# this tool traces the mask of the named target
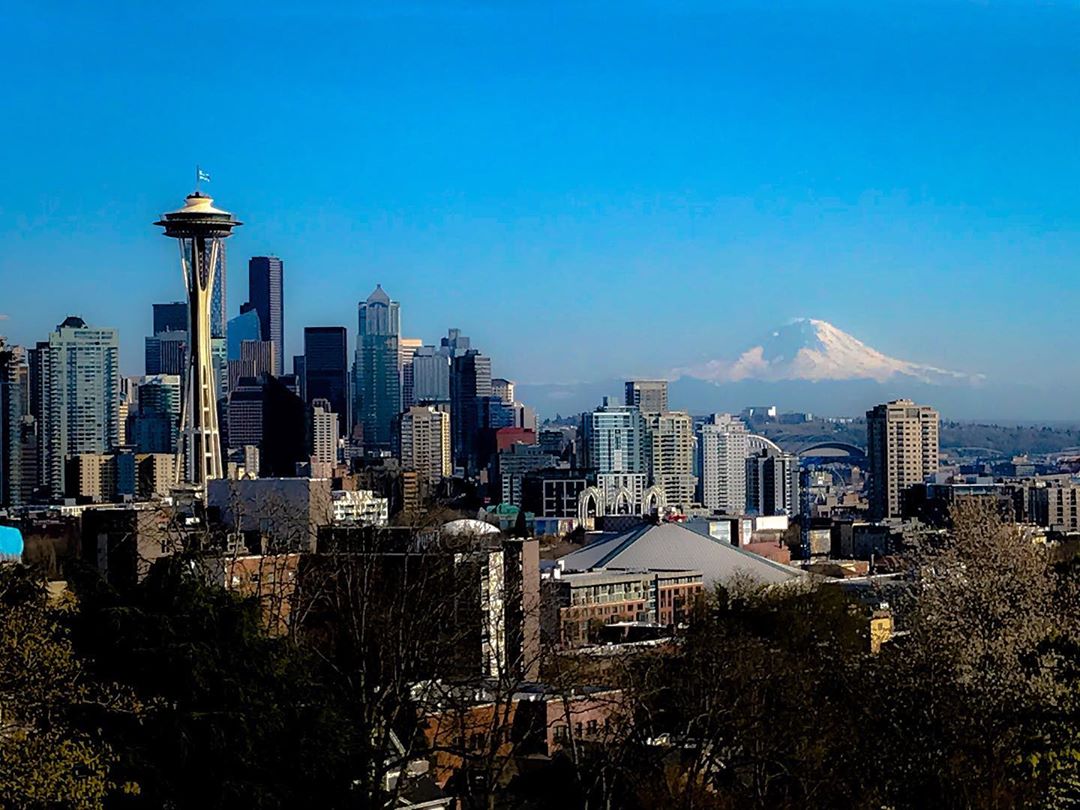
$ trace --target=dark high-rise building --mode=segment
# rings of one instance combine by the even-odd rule
[[[448,329],[448,336],[441,339],[440,350],[447,357],[452,358],[462,355],[471,348],[471,342],[469,337],[461,335],[461,330],[456,328]]]
[[[23,503],[23,474],[22,470],[23,448],[22,434],[24,421],[29,418],[28,405],[28,369],[25,363],[25,352],[19,347],[8,347],[0,335],[0,506]]]
[[[164,332],[186,332],[188,325],[188,307],[185,301],[153,304],[153,334],[157,335]]]
[[[138,398],[138,409],[129,419],[130,426],[128,440],[141,453],[175,453],[178,445],[182,392],[181,377],[174,375],[158,375],[144,378],[137,386]]]
[[[304,329],[304,354],[302,359],[302,390],[305,401],[310,405],[315,399],[326,399],[329,403],[329,409],[338,416],[340,435],[347,433],[348,419],[348,387],[347,332],[344,327],[308,327]]]
[[[48,341],[39,341],[27,353],[29,378],[28,404],[37,437],[33,467],[32,489],[37,494],[41,494],[44,481],[45,455],[41,440],[44,427],[45,393],[46,385],[46,362],[49,346]],[[24,469],[28,466],[24,463]]]
[[[214,276],[214,283],[211,291],[210,316],[211,338],[225,338],[227,322],[227,300],[226,247],[223,241],[219,246],[217,254],[217,264]]]
[[[287,381],[265,376],[262,387],[262,439],[260,443],[260,477],[292,477],[296,475],[296,465],[310,460],[310,449],[308,441],[308,407],[286,383]]]
[[[189,318],[187,301],[153,304],[153,336],[145,337],[144,356],[144,373],[148,375],[183,375],[185,372],[188,342],[188,324]]]
[[[451,417],[453,442],[453,453],[456,465],[464,468],[467,474],[474,474],[478,468],[478,433],[481,423],[482,398],[491,396],[491,360],[474,349],[468,349],[463,354],[453,357],[450,376]]]
[[[274,344],[274,373],[277,377],[284,373],[284,360],[285,356],[284,335],[283,263],[280,258],[272,257],[252,257],[249,262],[249,301],[259,316],[262,339]]]
[[[240,342],[238,359],[228,361],[228,383],[229,391],[243,377],[257,377],[267,374],[271,374],[274,364],[275,347],[272,342],[263,340],[244,340]]]
[[[146,375],[151,376],[163,374],[184,376],[186,370],[187,352],[187,330],[182,331],[167,331],[145,338],[144,370]]]
[[[500,428],[511,428],[515,426],[515,410],[498,396],[490,395],[477,398],[478,423],[475,441],[475,453],[477,469],[484,469],[490,464],[498,449],[496,435]]]
[[[305,391],[305,358],[303,354],[293,355],[292,364],[292,376],[296,378],[299,386],[298,395],[307,402]],[[344,435],[344,430],[341,434]]]
[[[400,320],[398,303],[391,300],[387,293],[378,285],[367,300],[359,304],[359,328],[356,352],[355,372],[356,376],[356,407],[353,421],[362,427],[365,448],[389,449],[392,445],[395,420],[401,410],[401,383],[399,361]]]
[[[800,473],[798,456],[764,449],[746,458],[746,508],[748,512],[767,516],[783,514],[797,517],[800,512]]]
[[[231,388],[227,409],[227,446],[231,449],[238,449],[248,446],[258,446],[262,444],[263,430],[263,384],[261,379],[250,376],[239,378]]]

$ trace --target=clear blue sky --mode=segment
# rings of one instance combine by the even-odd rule
[[[214,175],[208,190],[246,223],[230,243],[230,315],[245,299],[247,256],[272,252],[286,259],[287,336],[295,352],[303,325],[355,324],[355,306],[379,281],[402,305],[404,333],[431,341],[458,325],[495,359],[495,373],[527,381],[566,381],[650,373],[736,353],[774,325],[796,315],[827,319],[891,355],[954,368],[1044,383],[1053,374],[1080,375],[1080,45],[1080,5],[1045,2],[672,3],[631,2],[305,3],[76,4],[41,0],[5,4],[0,245],[0,333],[30,344],[70,313],[121,329],[124,371],[137,374],[152,302],[178,298],[182,290],[175,249],[149,223],[190,191],[196,162]]]

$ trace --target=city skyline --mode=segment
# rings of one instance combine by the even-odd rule
[[[288,264],[285,360],[300,351],[304,326],[351,326],[353,308],[377,282],[393,290],[405,313],[401,332],[429,341],[457,326],[496,357],[499,375],[533,384],[658,375],[736,352],[776,324],[801,315],[832,321],[888,354],[946,368],[1046,386],[1060,379],[1062,369],[1032,362],[1020,335],[1032,334],[1063,358],[1080,345],[1070,327],[1080,209],[1073,193],[1080,170],[1070,136],[1078,123],[1075,40],[1080,10],[1055,6],[938,4],[893,11],[819,3],[796,4],[779,14],[744,7],[718,11],[693,5],[668,13],[642,2],[610,21],[597,9],[451,5],[424,12],[381,5],[350,13],[323,7],[298,15],[272,4],[261,17],[241,3],[199,40],[208,68],[245,81],[246,94],[216,108],[216,126],[204,132],[173,126],[167,92],[116,94],[123,82],[178,88],[187,78],[178,26],[120,15],[117,6],[14,17],[5,38],[14,69],[29,77],[10,91],[15,127],[4,135],[23,158],[7,170],[20,195],[8,202],[0,230],[1,330],[13,343],[32,345],[69,314],[120,332],[122,372],[136,374],[153,304],[182,298],[173,249],[145,223],[189,189],[196,162],[214,176],[205,189],[250,223],[231,243],[230,319],[244,299],[242,263],[251,256],[278,255]],[[525,299],[551,303],[523,319],[513,306],[487,306],[493,279]],[[60,92],[70,60],[87,59],[89,82],[80,97]],[[287,34],[295,50],[285,66],[266,66],[258,55]],[[287,114],[256,136],[249,122],[283,107]],[[651,341],[636,325],[656,319],[667,339]],[[33,69],[43,49],[58,55],[55,68]],[[316,46],[324,57],[317,76],[303,59]],[[163,43],[154,53],[135,46],[141,34]],[[633,58],[644,49],[660,57],[648,69]],[[96,282],[107,269],[124,295]],[[603,341],[600,357],[574,348]],[[108,65],[88,55],[109,44]],[[870,307],[863,293],[869,277],[875,297]]]

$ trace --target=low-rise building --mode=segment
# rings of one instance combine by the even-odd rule
[[[175,455],[165,453],[147,453],[135,455],[136,475],[136,489],[138,497],[148,499],[164,496],[168,494],[174,485],[175,481]]]
[[[356,490],[350,491],[336,490],[331,492],[332,504],[332,522],[338,525],[387,526],[389,521],[389,502],[387,498],[377,497],[372,490]]]
[[[214,511],[227,530],[244,534],[244,544],[252,551],[276,553],[314,549],[319,528],[333,523],[333,504],[330,480],[302,478],[260,478],[256,479],[216,479],[208,482],[207,491],[208,507]]]
[[[596,641],[601,627],[618,622],[634,622],[665,626],[680,624],[686,621],[695,598],[702,593],[702,574],[698,571],[630,571],[615,569],[605,569],[566,574],[556,567],[544,580],[542,586],[543,610],[543,632],[548,643],[564,647],[574,647]]]
[[[1080,484],[1072,482],[1033,487],[1030,491],[1031,517],[1038,525],[1062,531],[1073,531],[1080,530]]]
[[[421,709],[420,725],[428,746],[434,754],[434,775],[438,784],[443,787],[471,756],[495,754],[508,759],[519,758],[523,762],[539,757],[547,759],[572,746],[613,740],[625,708],[624,694],[621,690],[578,685],[572,691],[555,689],[540,683],[522,684],[511,693],[502,693],[496,688],[457,687],[440,684],[419,683],[414,687]]]
[[[143,580],[156,560],[170,555],[183,548],[185,541],[183,525],[174,520],[172,510],[159,504],[147,503],[86,508],[81,514],[81,556],[83,560],[95,566],[101,575],[116,586],[131,586]]]
[[[595,474],[579,469],[544,469],[525,474],[521,484],[522,498],[521,507],[537,516],[537,518],[576,519],[579,513],[578,507],[581,494],[595,482]]]

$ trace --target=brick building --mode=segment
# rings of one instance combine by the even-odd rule
[[[637,622],[663,626],[674,625],[686,621],[693,602],[702,592],[702,574],[697,571],[680,570],[647,572],[608,569],[566,574],[556,570],[542,584],[543,612],[543,634],[546,642],[564,647],[573,647],[594,642],[601,626],[619,622]]]

